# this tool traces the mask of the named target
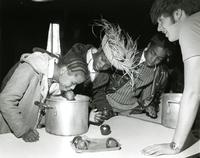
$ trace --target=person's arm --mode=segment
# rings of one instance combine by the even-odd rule
[[[91,106],[92,108],[96,108],[101,111],[102,110],[105,108],[109,110],[112,110],[112,108],[110,104],[108,102],[106,96],[105,87],[103,86],[101,87],[100,87],[94,90],[93,95]]]
[[[183,150],[185,150],[183,149],[189,145],[190,144],[186,144],[187,139],[190,133],[190,131],[196,117],[197,112],[199,107],[200,99],[200,72],[198,68],[199,66],[200,60],[200,56],[196,56],[194,57],[187,59],[189,60],[184,61],[184,90],[181,101],[178,119],[177,125],[172,141],[168,143],[159,144],[151,145],[143,149],[142,152],[146,155],[157,156],[161,155],[165,155],[176,154]]]
[[[29,130],[29,126],[25,124],[20,108],[18,105],[26,90],[29,85],[30,81],[32,80],[33,74],[34,73],[32,68],[27,64],[20,64],[11,77],[2,91],[0,95],[0,110],[4,118],[15,135],[17,137],[19,137]]]
[[[199,107],[200,99],[200,72],[198,67],[199,67],[200,60],[200,56],[196,56],[188,59],[185,61],[184,62],[184,90],[183,95],[181,101],[179,115],[178,121],[173,140],[173,142],[175,142],[180,149],[182,149],[195,119]]]

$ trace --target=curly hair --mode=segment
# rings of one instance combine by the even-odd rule
[[[156,24],[157,23],[157,19],[162,15],[167,16],[172,16],[172,15],[175,10],[180,9],[184,10],[187,15],[190,15],[199,11],[200,11],[200,0],[155,0],[151,8],[150,13],[151,18],[152,22],[152,23]]]
[[[161,47],[166,50],[167,56],[170,56],[172,52],[172,46],[173,46],[162,33],[157,33],[155,34],[154,34],[150,40],[150,46],[157,46]]]

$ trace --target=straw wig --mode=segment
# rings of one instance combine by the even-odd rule
[[[105,33],[102,40],[101,45],[105,55],[109,61],[116,69],[121,70],[125,72],[125,74],[128,74],[132,81],[136,78],[137,74],[137,72],[135,69],[136,65],[136,61],[135,56],[138,52],[137,49],[137,45],[136,41],[133,41],[131,37],[126,33],[124,33],[120,27],[118,25],[116,26],[110,23],[106,20],[105,19],[101,19],[100,23],[95,23],[95,25],[100,26],[102,27],[102,31]]]

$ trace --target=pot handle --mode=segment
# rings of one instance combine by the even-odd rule
[[[48,105],[44,103],[38,102],[40,101],[36,101],[33,103],[41,109],[44,109],[42,108],[47,109],[53,109],[53,107]]]
[[[173,103],[180,104],[180,100],[179,102],[174,100],[167,100],[167,111],[165,112],[170,113],[171,112],[170,103]]]

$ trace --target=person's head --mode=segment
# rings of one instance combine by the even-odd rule
[[[155,34],[151,39],[147,47],[146,49],[145,47],[144,57],[145,55],[145,63],[150,67],[154,67],[162,63],[170,54],[169,41],[167,41],[167,39],[161,34]]]
[[[101,19],[100,21],[95,23],[95,26],[99,26],[103,29],[100,31],[105,33],[101,41],[100,47],[96,53],[94,53],[94,63],[93,65],[99,69],[100,67],[104,70],[105,70],[111,67],[115,67],[117,70],[121,70],[127,72],[132,68],[133,63],[133,59],[137,50],[136,46],[136,42],[132,40],[132,38],[125,31],[121,29],[119,25],[114,25],[116,24],[111,23],[105,19]]]
[[[152,22],[155,24],[158,23],[158,25],[157,30],[165,34],[169,41],[175,41],[179,39],[179,33],[181,25],[181,22],[186,19],[186,18],[192,14],[197,12],[200,11],[200,1],[198,0],[155,0],[152,6],[150,13]]]
[[[60,88],[62,91],[66,91],[74,89],[76,85],[81,83],[85,81],[87,79],[88,75],[88,70],[87,65],[86,63],[81,60],[83,59],[77,58],[68,58],[70,57],[66,55],[63,57],[61,57],[58,63],[57,68],[57,73],[56,77],[58,82],[59,82],[60,86]]]
[[[98,52],[96,52],[92,54],[93,56],[93,69],[96,71],[104,71],[109,69],[109,67],[110,69],[112,65],[111,64],[107,58],[102,48],[100,46],[97,51]]]

